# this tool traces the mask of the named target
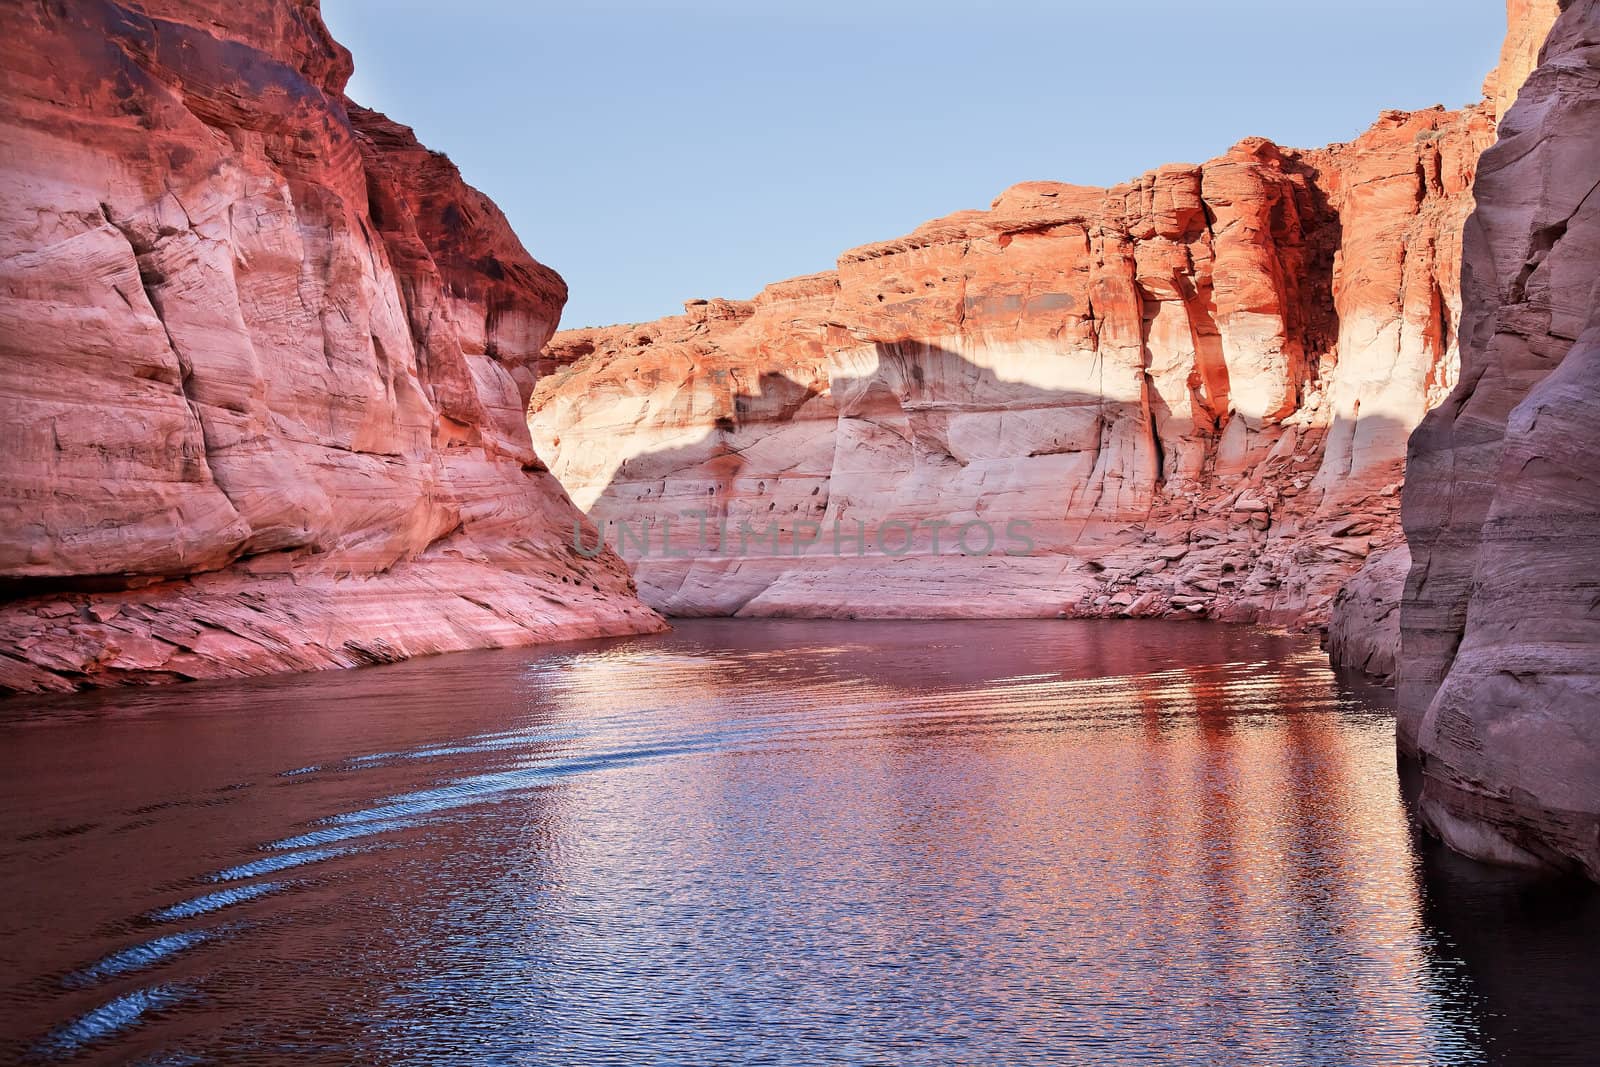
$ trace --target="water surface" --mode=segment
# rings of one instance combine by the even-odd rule
[[[1387,693],[1340,685],[1309,641],[1227,627],[1135,622],[814,623],[725,621],[683,623],[670,635],[438,658],[367,670],[0,705],[0,1058],[92,1063],[667,1064],[1259,1063],[1264,1064],[1584,1063],[1598,1045],[1600,910],[1593,894],[1455,861],[1413,836],[1395,763]]]

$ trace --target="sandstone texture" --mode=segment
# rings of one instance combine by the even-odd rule
[[[1402,605],[1403,649],[1399,666],[1400,744],[1423,761],[1422,816],[1453,848],[1500,862],[1579,869],[1600,880],[1600,418],[1600,0],[1572,0],[1564,5],[1535,69],[1502,123],[1499,140],[1482,158],[1476,184],[1477,207],[1465,232],[1460,384],[1413,436],[1403,512],[1413,558]]]
[[[1507,0],[1507,32],[1496,68],[1487,77],[1483,87],[1484,94],[1492,109],[1497,122],[1501,120],[1514,102],[1522,86],[1539,63],[1540,50],[1561,9],[1557,0]]]
[[[246,5],[184,0],[12,4],[0,9],[0,424],[5,458],[0,477],[0,692],[353,665],[430,652],[659,628],[660,620],[634,598],[625,568],[610,554],[588,559],[570,549],[577,512],[534,454],[523,419],[538,352],[555,327],[566,293],[561,278],[529,257],[497,209],[403,127],[344,99],[351,59],[323,27],[315,0],[282,0]]]
[[[1399,543],[1399,494],[1407,435],[1456,382],[1461,233],[1478,156],[1494,135],[1488,104],[1456,111],[1389,112],[1351,143],[1300,151],[1251,138],[1206,164],[1166,166],[1112,189],[1032,181],[1004,191],[987,211],[959,211],[897,239],[844,252],[833,271],[773,284],[750,301],[702,300],[659,322],[558,333],[547,348],[529,414],[536,450],[634,568],[643,599],[666,613],[789,616],[1183,616],[1310,626],[1324,624],[1336,593],[1369,556]]]
[[[1403,542],[1371,555],[1335,598],[1323,644],[1334,666],[1354,670],[1391,686],[1395,679],[1401,639],[1400,603],[1411,560],[1408,545]]]

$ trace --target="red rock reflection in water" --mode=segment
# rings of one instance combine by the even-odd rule
[[[60,702],[0,725],[0,775],[10,795],[0,826],[12,854],[0,884],[13,934],[0,1001],[11,1018],[0,1054],[49,1046],[104,1063],[155,1054],[234,1060],[268,1045],[301,1062],[459,1063],[463,1051],[518,1062],[1006,1062],[1471,1063],[1484,1059],[1484,1026],[1471,983],[1428,914],[1392,763],[1392,716],[1365,697],[1340,688],[1304,642],[1220,627],[1057,623],[867,624],[691,623],[664,637],[417,662],[362,673]],[[1505,918],[1478,926],[1514,944],[1529,932]],[[1545,1025],[1537,1039],[1556,1049],[1577,1046],[1567,1030]],[[1572,949],[1543,961],[1550,974],[1580,965]],[[1528,1027],[1500,1027],[1528,1048]],[[1589,930],[1581,905],[1568,929]]]

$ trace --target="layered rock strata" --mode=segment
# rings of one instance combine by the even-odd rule
[[[752,301],[693,301],[683,315],[638,325],[562,332],[550,343],[529,414],[536,448],[573,496],[632,562],[643,598],[666,613],[839,616],[1189,616],[1315,626],[1325,620],[1335,594],[1368,556],[1399,542],[1398,499],[1407,433],[1454,385],[1459,317],[1459,238],[1477,158],[1494,134],[1489,105],[1389,114],[1353,142],[1302,152],[1252,138],[1204,165],[1169,165],[1110,190],[1036,181],[1007,189],[987,211],[966,211],[931,222],[905,237],[845,252],[834,271],[771,285]]]
[[[1461,383],[1413,436],[1402,512],[1414,559],[1405,590],[1399,680],[1401,745],[1423,761],[1422,816],[1450,845],[1465,853],[1502,862],[1581,869],[1600,880],[1600,471],[1600,63],[1600,0],[1566,2],[1535,69],[1505,117],[1498,142],[1482,158],[1476,185],[1477,208],[1466,227]]]
[[[1403,541],[1370,556],[1339,592],[1334,600],[1323,645],[1335,667],[1356,671],[1385,685],[1394,685],[1401,639],[1400,602],[1411,561],[1408,545]]]
[[[657,628],[660,620],[633,597],[625,567],[608,553],[588,559],[570,548],[577,512],[534,454],[523,419],[537,354],[554,329],[566,293],[561,278],[529,257],[496,207],[401,126],[344,99],[351,57],[327,35],[314,0],[281,0],[244,7],[193,0],[82,3],[18,3],[0,7],[0,411],[5,459],[0,485],[0,690],[37,690],[353,665],[423,653]]]
[[[1560,0],[1507,0],[1507,31],[1496,68],[1486,78],[1483,88],[1485,97],[1493,109],[1495,120],[1499,122],[1515,101],[1522,86],[1539,63],[1541,49],[1560,11]]]

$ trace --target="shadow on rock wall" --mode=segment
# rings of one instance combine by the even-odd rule
[[[1202,616],[1238,621],[1312,621],[1370,552],[1392,540],[1400,458],[1347,479],[1324,463],[1325,427],[1280,425],[1251,429],[1237,416],[1219,425],[1208,413],[1184,436],[1204,457],[1185,471],[1172,470],[1145,380],[1108,381],[1104,367],[1067,357],[1008,361],[980,348],[979,358],[923,342],[879,342],[833,353],[826,390],[775,368],[758,370],[751,388],[731,388],[724,369],[690,369],[682,425],[710,427],[688,440],[623,457],[591,499],[567,482],[609,544],[630,561],[645,601],[669,614],[876,617]],[[1406,428],[1386,417],[1371,416],[1333,429],[1341,438],[1404,442]],[[561,449],[611,448],[616,431],[591,444],[574,425]]]

